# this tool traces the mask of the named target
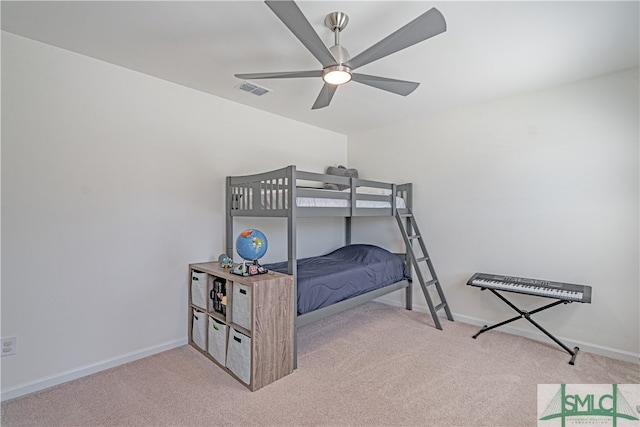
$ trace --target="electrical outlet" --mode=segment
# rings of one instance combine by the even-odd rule
[[[18,337],[10,337],[6,338],[2,338],[1,341],[1,355],[2,357],[6,356],[15,355],[16,354],[17,338]]]

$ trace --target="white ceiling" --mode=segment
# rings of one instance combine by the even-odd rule
[[[328,46],[333,45],[333,34],[323,25],[324,17],[332,11],[346,12],[351,20],[339,39],[353,57],[432,7],[438,8],[447,21],[447,32],[358,69],[362,73],[420,82],[420,87],[406,98],[353,82],[339,88],[329,107],[312,111],[311,107],[322,86],[320,78],[258,80],[253,82],[273,90],[260,98],[236,88],[242,81],[234,77],[234,73],[311,70],[322,68],[317,61],[262,1],[144,1],[138,2],[120,1],[20,2],[2,1],[1,17],[3,30],[86,55],[279,115],[344,134],[348,134],[431,113],[567,83],[639,66],[639,2],[587,1],[484,2],[374,1],[299,1],[298,6]]]

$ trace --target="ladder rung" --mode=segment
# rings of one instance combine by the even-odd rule
[[[438,282],[437,279],[433,279],[425,283],[425,285],[426,287],[431,286],[437,283]]]
[[[408,237],[410,240],[422,238],[421,237],[419,234],[417,235],[408,236]]]
[[[420,262],[429,260],[429,257],[424,257],[416,259],[416,262]]]
[[[445,308],[447,305],[446,303],[442,302],[442,303],[434,307],[434,311],[436,311],[436,312]]]

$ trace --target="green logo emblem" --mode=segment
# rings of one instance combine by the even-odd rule
[[[561,384],[559,389],[547,406],[539,420],[544,421],[559,418],[561,421],[561,426],[565,427],[566,419],[572,417],[600,417],[610,418],[613,426],[616,427],[618,419],[634,420],[638,420],[633,409],[619,389],[616,383],[611,385],[611,394],[607,391],[603,393],[567,393],[566,384]],[[581,390],[589,387],[589,385],[582,385]]]

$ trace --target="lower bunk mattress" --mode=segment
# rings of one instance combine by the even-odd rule
[[[355,244],[343,247],[325,255],[297,260],[297,306],[299,315],[307,313],[333,304],[346,299],[405,280],[410,279],[404,261],[398,256],[382,248],[373,245]],[[288,268],[287,261],[263,265],[267,269],[287,274]]]

